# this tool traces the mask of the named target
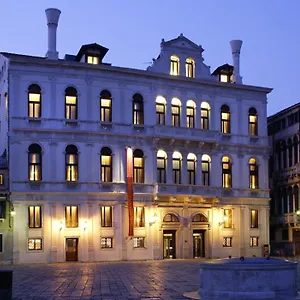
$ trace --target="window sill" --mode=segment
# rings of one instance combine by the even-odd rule
[[[74,127],[79,126],[79,121],[76,119],[65,119],[65,123],[67,126],[71,126]]]
[[[144,124],[133,124],[133,129],[138,132],[142,132],[146,129],[145,128]]]
[[[72,182],[66,182],[66,186],[69,188],[77,188],[79,185],[80,184],[76,181]]]
[[[111,129],[113,125],[113,123],[111,122],[101,122],[100,126],[102,127],[100,128],[107,129]]]
[[[227,140],[231,139],[231,133],[221,133],[223,139]]]
[[[42,119],[40,118],[29,117],[28,120],[30,122],[36,122],[40,123]]]
[[[42,184],[42,182],[40,181],[29,181],[29,184],[32,189],[40,189],[40,188]]]
[[[258,140],[259,139],[258,136],[250,136],[250,143],[256,143]]]

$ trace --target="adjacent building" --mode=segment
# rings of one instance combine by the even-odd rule
[[[231,41],[233,66],[225,64],[212,72],[204,62],[203,49],[182,35],[170,41],[162,40],[160,53],[147,70],[116,67],[104,61],[108,49],[96,43],[83,45],[75,55],[67,55],[60,60],[56,47],[56,34],[60,11],[55,9],[46,10],[48,26],[48,50],[45,57],[8,53],[0,53],[1,87],[1,121],[2,125],[0,150],[8,152],[10,201],[14,212],[13,263],[124,260],[240,256],[263,256],[263,246],[269,244],[269,189],[268,176],[267,95],[272,89],[243,84],[239,70],[241,41]],[[132,237],[128,234],[128,167],[131,163],[133,175],[134,230]]]
[[[270,160],[270,168],[271,207],[270,232],[271,248],[274,255],[300,255],[300,213],[299,209],[300,187],[300,149],[299,145],[300,137],[300,102],[279,112],[268,118],[268,125],[269,143],[271,151]]]

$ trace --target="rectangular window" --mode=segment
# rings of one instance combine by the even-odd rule
[[[179,74],[179,61],[175,59],[172,59],[171,57],[170,68],[170,75],[178,76]]]
[[[133,182],[136,183],[144,183],[144,158],[142,157],[134,157],[133,160]]]
[[[6,215],[6,200],[0,200],[0,219],[5,219]]]
[[[186,63],[186,77],[192,78],[196,77],[194,75],[194,64],[192,60],[188,61]]]
[[[66,96],[65,102],[66,100],[65,114],[65,118],[68,119],[77,119],[77,96]]]
[[[145,237],[134,237],[134,248],[145,248]]]
[[[143,125],[144,123],[144,111],[143,104],[142,102],[134,101],[133,104],[133,124],[136,125]]]
[[[250,227],[253,228],[258,228],[258,210],[254,209],[251,209],[250,213],[251,213],[250,223]]]
[[[135,227],[145,227],[145,214],[144,207],[134,207],[134,222]]]
[[[42,179],[41,168],[41,153],[29,153],[29,180],[32,181],[39,181]]]
[[[173,166],[172,165],[173,169],[172,167],[173,183],[176,184],[181,184],[181,159],[179,158],[173,158],[172,162]]]
[[[78,227],[78,206],[66,206],[65,209],[65,218],[66,228],[74,228]]]
[[[166,183],[166,158],[164,157],[158,157],[157,160],[157,182],[160,183]]]
[[[197,184],[196,183],[196,177],[195,179],[196,173],[196,161],[192,159],[188,159],[187,162],[187,168],[188,180],[188,184],[193,185]]]
[[[110,206],[102,206],[101,209],[101,227],[112,227],[112,207]]]
[[[229,75],[225,74],[221,74],[220,77],[220,82],[229,82]]]
[[[156,124],[161,125],[165,125],[165,105],[160,103],[157,103],[156,106]]]
[[[109,248],[113,248],[113,238],[111,237],[102,237],[101,240],[101,248],[104,249]]]
[[[234,238],[230,237],[223,237],[223,247],[232,247],[232,239]]]
[[[102,182],[112,182],[112,156],[110,155],[101,155],[101,178]]]
[[[252,237],[254,236],[250,237],[250,247],[258,247],[259,245],[259,237]]]
[[[195,109],[192,107],[187,107],[187,127],[190,128],[195,128]]]
[[[224,209],[224,213],[223,217],[224,223],[224,228],[232,228],[232,209]]]
[[[174,105],[172,105],[172,126],[175,126],[180,127],[180,106]]]
[[[89,64],[99,64],[99,58],[96,56],[87,56],[86,62]]]
[[[255,115],[249,115],[249,135],[254,136],[256,136],[258,134],[257,121],[257,116]]]
[[[201,129],[206,130],[210,129],[209,128],[209,110],[206,108],[201,108]]]
[[[30,93],[28,94],[29,100],[29,117],[32,118],[40,118],[41,116],[41,94],[39,93]]]
[[[210,184],[210,165],[209,161],[206,161],[202,160],[202,185],[205,186],[209,186]]]
[[[31,228],[40,228],[42,227],[41,216],[41,206],[29,206],[28,209],[28,227]]]
[[[0,233],[0,253],[4,252],[3,251],[3,235],[4,234]]]
[[[226,112],[221,112],[221,127],[222,133],[229,134],[230,132],[230,113]]]
[[[76,154],[66,154],[66,181],[69,181],[74,182],[78,180],[78,155]]]
[[[0,174],[0,185],[4,185],[4,175],[2,174]]]
[[[107,99],[101,98],[101,122],[110,122],[112,121],[112,117],[111,110],[112,112],[111,105],[111,99]]]
[[[42,239],[40,238],[32,238],[28,239],[28,250],[42,250]]]

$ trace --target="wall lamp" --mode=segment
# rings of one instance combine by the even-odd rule
[[[154,213],[154,214],[151,218],[150,222],[149,223],[150,226],[154,225],[157,221],[158,219],[158,217],[156,213]]]
[[[59,224],[59,230],[61,231],[63,228],[63,222],[62,220]]]
[[[223,218],[223,222],[219,222],[219,226],[225,225],[223,224],[227,222],[228,222],[228,216],[224,216]]]

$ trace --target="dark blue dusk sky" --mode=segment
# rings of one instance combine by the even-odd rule
[[[232,63],[229,41],[233,39],[243,39],[241,54],[241,73],[245,84],[270,87],[274,88],[268,99],[268,116],[300,101],[299,91],[300,49],[300,1],[296,0],[232,0],[228,1],[222,0],[184,0],[105,0],[29,0],[25,1],[15,0],[0,0],[0,51],[5,51],[23,54],[44,56],[47,50],[47,32],[46,19],[44,10],[49,7],[59,8],[62,12],[58,29],[58,47],[60,58],[67,54],[76,54],[82,44],[96,42],[110,49],[104,60],[114,65],[145,69],[159,52],[161,39],[168,40],[177,37],[181,33],[205,49],[203,53],[205,63],[210,66],[212,71],[221,64]]]

